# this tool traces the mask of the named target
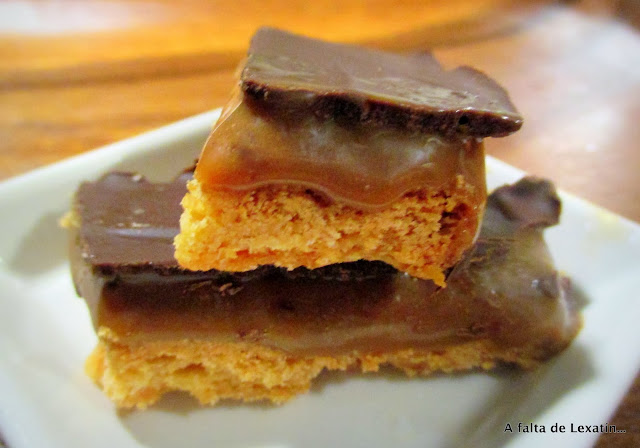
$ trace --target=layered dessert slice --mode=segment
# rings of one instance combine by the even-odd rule
[[[337,263],[365,260],[381,260],[408,274],[444,285],[444,272],[458,261],[476,237],[486,197],[483,137],[504,136],[519,129],[522,121],[503,88],[480,72],[467,67],[445,71],[430,54],[400,55],[306,38],[267,28],[257,31],[239,74],[239,83],[230,103],[225,107],[204,148],[184,202],[180,233],[176,239],[176,258],[182,267],[194,270],[250,271],[264,265],[313,269]]]
[[[224,399],[285,401],[308,389],[313,378],[325,369],[376,371],[383,364],[393,365],[410,375],[475,368],[488,369],[501,362],[529,368],[561,351],[574,337],[581,323],[567,285],[554,268],[542,235],[544,228],[557,223],[560,203],[550,182],[528,178],[490,194],[481,232],[474,246],[449,273],[446,288],[438,288],[432,281],[418,279],[377,260],[338,264],[313,270],[264,267],[249,272],[193,271],[182,269],[174,259],[173,238],[179,231],[180,201],[186,190],[187,173],[169,184],[151,184],[137,174],[113,173],[79,186],[68,222],[71,235],[70,257],[76,290],[88,302],[99,343],[85,365],[88,373],[118,407],[147,407],[169,391],[186,391],[205,404]]]

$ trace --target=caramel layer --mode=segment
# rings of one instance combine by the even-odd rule
[[[407,348],[436,350],[474,340],[489,340],[503,348],[538,346],[541,360],[562,348],[573,335],[577,321],[573,312],[567,305],[564,291],[544,249],[536,238],[524,238],[514,248],[505,243],[481,242],[470,256],[450,276],[447,288],[438,290],[431,281],[419,280],[400,273],[363,281],[291,280],[279,275],[252,281],[242,285],[217,285],[211,281],[176,275],[169,279],[150,275],[123,276],[116,287],[104,286],[94,317],[96,326],[109,328],[130,342],[191,339],[221,342],[253,342],[298,356],[342,355],[356,351],[362,353],[382,353]],[[514,250],[526,250],[526,257],[517,254]],[[530,267],[531,257],[535,257],[537,266]]]
[[[484,153],[482,140],[474,138],[449,138],[397,128],[389,128],[355,122],[344,123],[331,118],[319,118],[311,113],[302,98],[294,107],[289,103],[287,108],[267,108],[247,97],[236,95],[216,125],[201,155],[195,175],[205,187],[238,190],[250,190],[266,184],[281,183],[299,185],[325,194],[328,198],[362,208],[373,208],[387,205],[406,193],[426,188],[440,188],[461,175],[469,185],[478,186],[477,192],[484,192]]]

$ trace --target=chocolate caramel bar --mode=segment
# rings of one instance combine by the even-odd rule
[[[179,231],[180,201],[186,190],[189,172],[166,184],[154,184],[135,174],[109,173],[97,181],[82,183],[76,194],[70,219],[70,255],[73,277],[78,294],[86,300],[100,341],[85,365],[88,373],[117,406],[145,408],[170,390],[186,391],[203,403],[212,404],[221,399],[285,401],[309,389],[311,381],[325,369],[376,371],[386,363],[411,375],[476,368],[488,369],[503,363],[530,368],[563,350],[575,335],[581,323],[568,284],[555,269],[543,239],[543,229],[557,223],[561,205],[550,182],[528,177],[513,185],[500,188],[489,196],[478,241],[448,273],[446,288],[441,288],[431,281],[415,278],[379,260],[344,263],[312,270],[265,266],[249,272],[191,271],[180,267],[174,258],[173,238]]]
[[[176,258],[182,267],[194,270],[250,271],[264,265],[310,269],[359,260],[382,261],[417,278],[432,280],[444,286],[446,270],[452,267],[472,244],[477,234],[486,198],[483,137],[503,137],[521,128],[522,120],[503,88],[483,74],[468,67],[444,70],[430,54],[400,55],[348,45],[323,42],[264,27],[253,38],[232,99],[225,107],[204,148],[185,199],[180,232],[176,239]]]

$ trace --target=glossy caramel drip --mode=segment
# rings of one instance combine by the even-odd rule
[[[195,175],[205,188],[241,190],[248,190],[267,184],[292,184],[324,193],[328,198],[363,208],[373,208],[386,205],[409,192],[431,187],[437,189],[455,181],[458,175],[462,175],[468,184],[480,186],[477,191],[484,191],[484,154],[482,140],[473,138],[449,138],[407,130],[317,117],[304,107],[304,97],[287,109],[274,108],[266,109],[262,105],[238,93],[227,107],[214,129],[202,153]]]

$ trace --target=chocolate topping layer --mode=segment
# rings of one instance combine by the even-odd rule
[[[178,224],[181,213],[180,202],[186,191],[186,183],[192,176],[191,172],[184,173],[169,184],[153,184],[138,174],[114,172],[106,175],[96,182],[86,182],[81,185],[76,194],[75,207],[74,211],[81,220],[79,240],[83,256],[97,268],[122,269],[142,269],[152,264],[154,269],[164,270],[176,267],[172,239],[178,232]]]
[[[542,237],[542,229],[558,219],[559,206],[551,183],[529,178],[493,193],[478,242],[448,276],[447,287],[439,290],[431,281],[418,280],[379,263],[360,262],[311,271],[297,270],[292,273],[268,267],[251,273],[195,272],[183,270],[166,257],[172,250],[172,238],[178,230],[179,200],[185,190],[185,176],[170,184],[152,185],[136,176],[116,172],[79,188],[74,209],[81,225],[72,232],[71,262],[77,291],[87,300],[96,327],[106,326],[122,337],[134,340],[201,338],[223,342],[252,341],[297,355],[342,354],[354,350],[375,352],[409,347],[432,350],[467,341],[485,339],[500,346],[531,350],[535,359],[546,359],[567,345],[579,328],[580,320],[572,300],[554,267]],[[514,213],[526,207],[531,213]]]
[[[245,94],[269,107],[280,109],[310,109],[319,117],[376,124],[386,127],[399,127],[447,136],[464,135],[477,137],[504,136],[516,131],[521,127],[523,120],[511,102],[505,90],[481,72],[469,67],[444,70],[430,53],[401,55],[349,45],[324,42],[271,28],[262,28],[253,37],[245,66],[241,75],[241,87]]]
[[[561,203],[555,192],[554,186],[547,181],[533,177],[528,177],[511,186],[504,186],[494,191],[488,200],[490,204],[488,211],[495,213],[499,213],[514,226],[523,227],[546,227],[558,224],[561,208]]]

